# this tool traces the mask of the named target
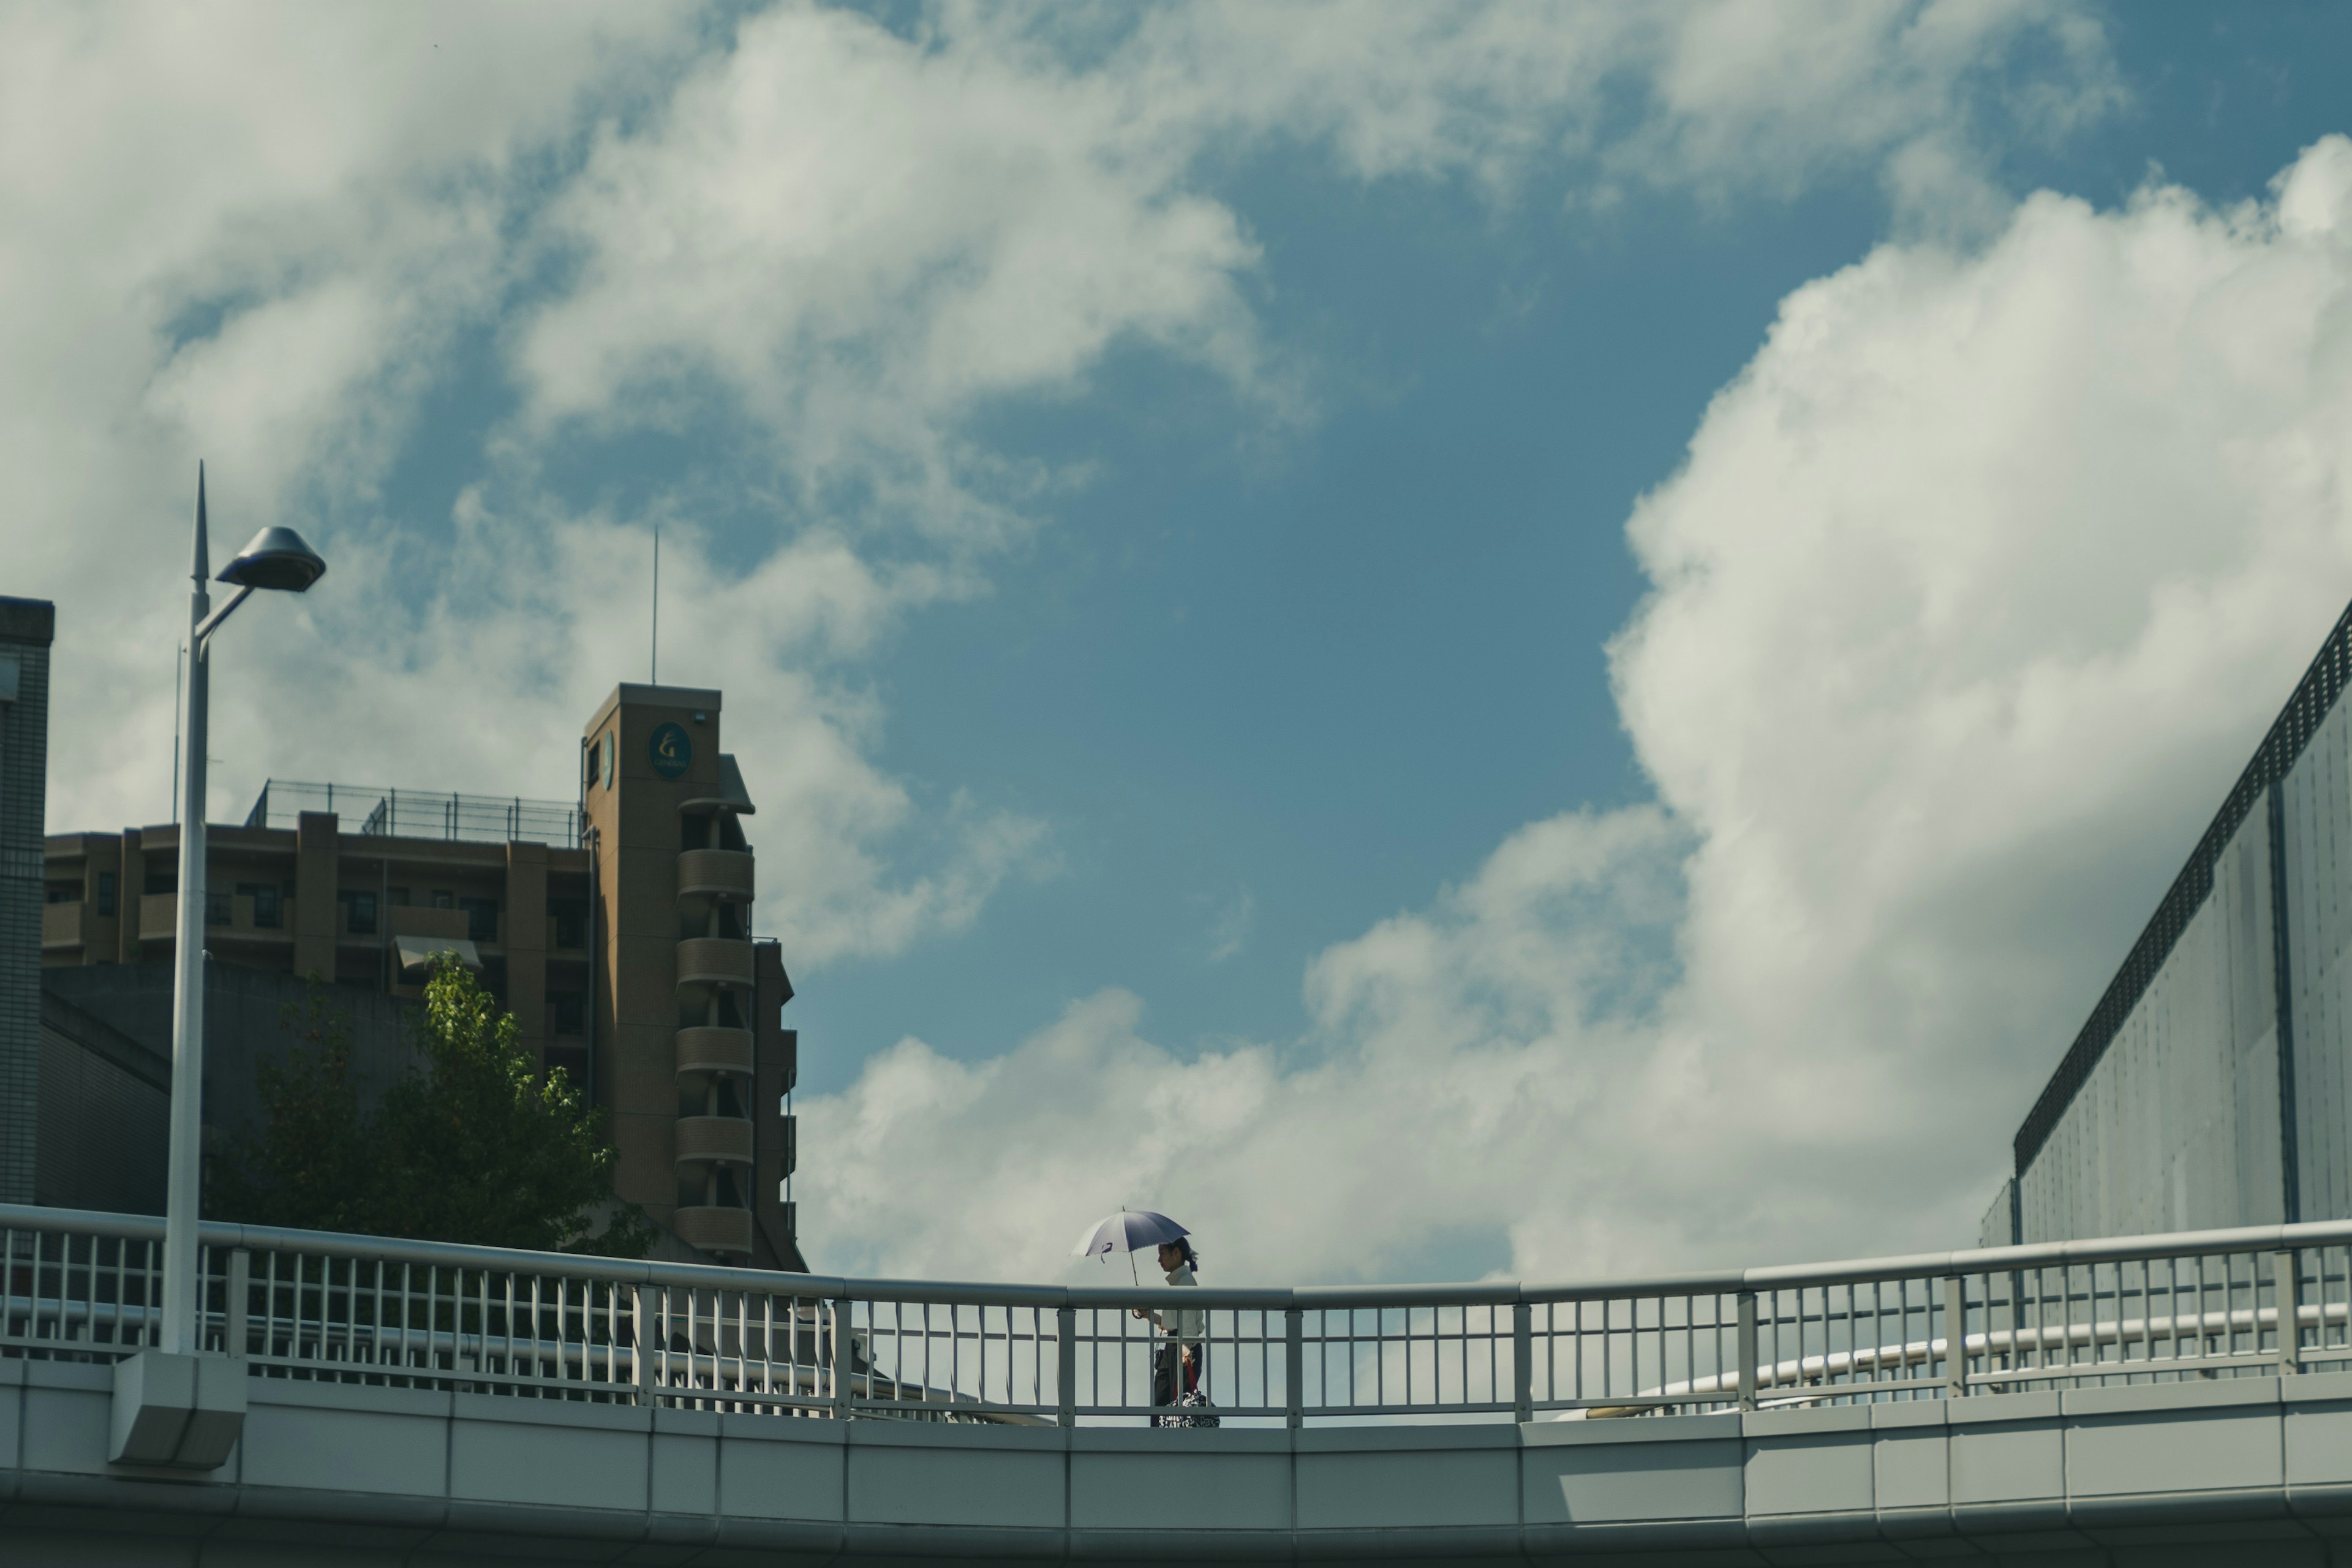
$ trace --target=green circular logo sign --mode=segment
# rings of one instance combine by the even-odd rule
[[[690,765],[692,755],[691,742],[687,731],[676,722],[665,722],[652,731],[649,742],[649,760],[654,772],[663,779],[675,779],[683,775]]]

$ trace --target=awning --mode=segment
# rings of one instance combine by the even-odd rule
[[[720,753],[718,759],[719,781],[716,795],[682,801],[678,809],[685,811],[709,811],[719,809],[730,809],[740,815],[752,815],[756,809],[750,798],[737,761],[731,754]]]
[[[484,968],[474,942],[467,939],[399,934],[394,939],[398,953],[400,967],[404,973],[412,969],[421,970],[435,955],[444,952],[453,952],[462,966],[478,973]]]

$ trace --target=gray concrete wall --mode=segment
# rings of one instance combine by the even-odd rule
[[[2019,1182],[2021,1237],[2025,1242],[2277,1223],[2283,1218],[2268,814],[2258,810],[2247,817],[2221,856],[2211,890]]]
[[[2352,710],[2337,702],[2278,784],[2280,840],[2273,855],[2270,810],[2259,806],[2242,821],[2215,866],[2211,889],[2018,1183],[2025,1242],[2352,1216]],[[2294,1215],[2287,1215],[2281,1096],[2288,1097],[2294,1136]],[[2279,1007],[2275,909],[2284,910],[2288,1005]],[[2291,1072],[2282,1076],[2278,1050],[2282,1011],[2292,1040]],[[2284,888],[2273,898],[2272,865],[2284,868]]]
[[[2316,731],[2282,784],[2290,1030],[2293,1040],[2298,1194],[2304,1219],[2352,1215],[2352,709],[2339,702]]]
[[[0,1363],[0,1552],[9,1563],[206,1564],[637,1561],[677,1565],[834,1562],[1591,1561],[1596,1553],[1664,1563],[1906,1562],[1926,1554],[2020,1563],[2190,1565],[2352,1563],[2337,1540],[2352,1541],[2352,1373],[2134,1386],[1822,1410],[1507,1426],[1181,1431],[942,1426],[884,1420],[837,1422],[257,1379],[243,1442],[217,1478],[196,1482],[110,1468],[104,1463],[111,1382],[106,1366],[14,1360]]]
[[[205,1119],[222,1129],[252,1123],[260,1113],[257,1072],[261,1062],[279,1060],[297,1037],[283,1023],[289,1007],[299,1026],[310,990],[307,979],[291,974],[207,961],[205,984]],[[162,1064],[168,1086],[173,1009],[173,969],[166,963],[52,968],[42,974],[47,994],[94,1017],[146,1049]],[[322,988],[328,1005],[348,1017],[356,1074],[368,1088],[362,1098],[371,1100],[405,1071],[425,1065],[410,1037],[415,1005],[362,985],[327,984]]]
[[[42,1010],[39,1134],[37,1192],[42,1205],[121,1213],[162,1214],[168,1178],[170,1069],[168,1059],[45,991]]]
[[[171,1078],[172,967],[158,963],[60,967],[42,971],[38,1203],[134,1215],[163,1213],[165,1193],[164,1150]],[[298,1029],[307,1016],[308,981],[289,974],[207,963],[205,1121],[208,1131],[259,1130],[264,1115],[257,1075],[263,1062],[280,1062],[299,1037],[281,1021],[291,1007]],[[425,1065],[409,1033],[414,1005],[361,986],[327,985],[328,1005],[347,1015],[363,1104],[371,1104],[404,1072]]]

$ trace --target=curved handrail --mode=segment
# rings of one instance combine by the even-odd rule
[[[2352,1245],[2352,1219],[2098,1238],[1800,1264],[1591,1279],[1241,1288],[1200,1285],[1187,1305],[1265,1310],[1458,1305],[1501,1306],[1795,1289],[2222,1253],[2245,1253]],[[1165,1300],[1164,1288],[1006,1283],[852,1277],[616,1258],[207,1221],[199,1230],[203,1245],[502,1270],[622,1284],[648,1284],[810,1297],[1037,1308],[1147,1306]],[[48,1230],[153,1241],[164,1235],[162,1217],[19,1205],[0,1205],[0,1227]]]

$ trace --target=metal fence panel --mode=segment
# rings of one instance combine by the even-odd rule
[[[2007,1390],[2282,1373],[2352,1363],[2352,1221],[2020,1247],[1633,1280],[1261,1290],[1064,1288],[940,1281],[881,1281],[604,1259],[217,1225],[205,1226],[202,1342],[246,1361],[252,1375],[702,1409],[785,1417],[1009,1422],[1186,1421],[1202,1413],[1169,1405],[1171,1367],[1187,1355],[1218,1419],[1242,1425],[1603,1418],[1730,1408],[1958,1397]],[[152,1218],[0,1205],[0,1354],[111,1362],[156,1342],[162,1223]]]

